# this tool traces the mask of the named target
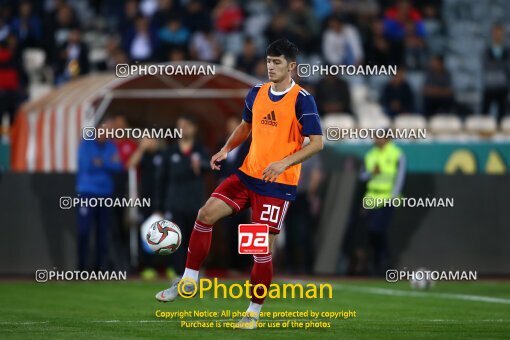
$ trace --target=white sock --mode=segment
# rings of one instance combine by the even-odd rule
[[[188,268],[185,268],[184,275],[183,273],[182,279],[188,278],[193,280],[198,283],[199,271]]]
[[[259,304],[251,302],[247,310],[247,316],[252,316],[258,319],[262,306],[262,304]]]

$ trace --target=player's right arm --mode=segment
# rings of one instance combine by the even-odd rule
[[[244,142],[249,136],[251,132],[251,123],[253,114],[252,111],[254,101],[257,94],[262,84],[258,84],[251,88],[246,97],[245,102],[245,106],[242,115],[242,121],[237,127],[231,135],[222,149],[211,158],[210,165],[213,170],[219,170],[221,166],[217,164],[227,158],[228,153]]]
[[[219,152],[212,156],[210,163],[212,170],[219,170],[221,166],[217,164],[227,158],[228,153],[244,142],[249,136],[251,132],[251,123],[242,120],[241,122],[234,131],[229,138],[226,143]]]

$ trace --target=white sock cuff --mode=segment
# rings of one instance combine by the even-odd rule
[[[272,260],[272,255],[270,252],[269,254],[263,255],[253,255],[253,258],[255,262],[260,263],[264,263],[271,262]]]
[[[250,313],[253,314],[258,320],[259,316],[262,306],[262,304],[258,304],[253,302],[250,302],[250,304],[247,310],[247,313]]]
[[[185,270],[182,276],[182,280],[186,278],[194,280],[196,282],[198,282],[199,275],[199,271],[193,269],[187,268],[185,268]]]

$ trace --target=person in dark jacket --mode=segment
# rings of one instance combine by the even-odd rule
[[[152,205],[140,208],[140,223],[146,221],[159,210],[161,205],[158,200],[161,199],[164,188],[159,182],[157,178],[158,170],[161,166],[163,161],[163,156],[162,152],[165,144],[163,140],[144,138],[139,141],[137,149],[132,154],[127,164],[128,168],[137,168],[138,188],[138,197],[145,199],[149,198]],[[142,237],[139,243],[139,254],[140,274],[143,279],[152,279],[158,275],[156,269],[166,268],[168,264],[166,258],[155,253],[148,247],[146,240]],[[171,279],[175,278],[175,274],[173,270],[167,272]]]
[[[398,114],[405,113],[411,113],[415,111],[414,102],[414,95],[410,85],[405,78],[405,71],[403,67],[399,67],[396,75],[384,86],[381,98],[381,102],[387,115],[390,117],[394,117]]]
[[[88,57],[89,51],[88,47],[82,40],[81,32],[79,28],[70,29],[68,41],[59,47],[58,52],[58,57],[55,65],[56,79],[57,85],[64,83],[81,75],[87,74],[89,72],[90,68]]]
[[[205,172],[209,170],[209,159],[203,146],[196,140],[197,124],[193,116],[182,115],[177,119],[177,128],[182,131],[182,137],[176,143],[170,144],[163,153],[163,162],[157,170],[157,177],[160,184],[164,186],[164,199],[158,200],[159,208],[165,217],[178,225],[182,233],[182,244],[172,257],[176,272],[183,272],[187,252],[188,242],[196,217],[196,212],[205,201],[205,185],[203,176]]]

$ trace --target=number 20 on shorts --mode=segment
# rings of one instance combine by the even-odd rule
[[[262,206],[264,210],[262,212],[260,216],[260,220],[263,221],[267,221],[275,223],[277,223],[279,214],[280,212],[280,207],[268,204],[263,204]]]

